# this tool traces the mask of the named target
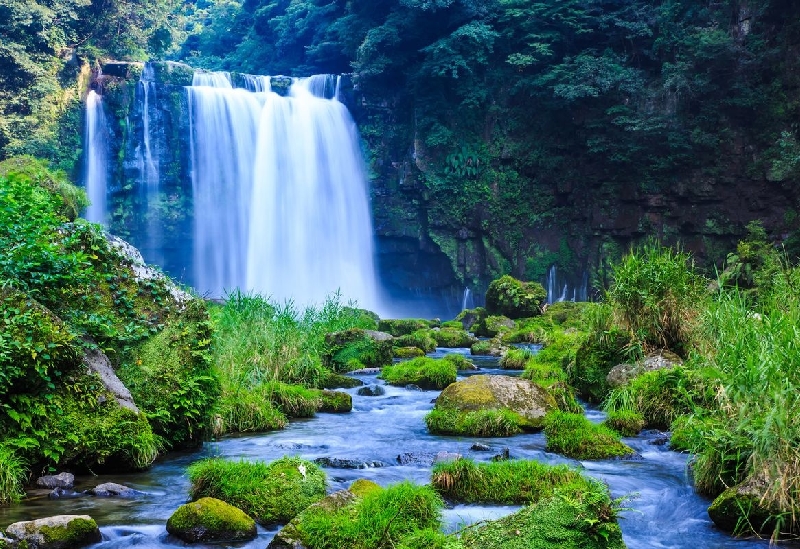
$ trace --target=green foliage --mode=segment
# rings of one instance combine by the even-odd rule
[[[629,334],[614,327],[603,327],[593,330],[589,336],[580,346],[576,352],[574,366],[568,370],[570,383],[577,389],[580,395],[590,401],[599,402],[605,398],[609,390],[606,378],[611,368],[626,361],[629,357],[631,351],[635,352],[636,348],[629,347],[631,342]]]
[[[442,328],[437,330],[431,330],[430,334],[436,342],[438,347],[451,348],[469,348],[476,339],[466,332],[466,331],[461,328]]]
[[[28,476],[28,472],[25,462],[18,457],[12,449],[4,445],[0,445],[0,506],[17,501],[25,495],[24,488],[24,484]]]
[[[74,221],[82,210],[89,205],[85,191],[72,185],[64,172],[51,170],[47,162],[28,156],[18,156],[0,162],[0,177],[25,181],[28,186],[44,189],[51,196],[60,200],[61,204],[54,213],[65,218],[69,221]]]
[[[609,412],[604,422],[605,425],[625,437],[636,436],[645,427],[645,421],[641,414],[635,411],[624,409]]]
[[[558,411],[552,411],[545,416],[544,429],[547,441],[546,450],[563,454],[576,459],[605,459],[633,454],[633,449],[620,442],[619,435],[604,425],[592,423],[581,414],[576,414]]]
[[[396,338],[393,342],[397,347],[416,347],[425,353],[429,353],[435,351],[437,344],[437,340],[433,337],[431,329],[419,329],[410,334],[404,335]]]
[[[526,422],[516,413],[507,409],[491,410],[462,411],[451,409],[446,409],[434,408],[425,417],[426,426],[431,433],[447,435],[482,437],[507,437],[521,433]]]
[[[411,334],[419,330],[423,330],[437,326],[437,322],[420,319],[387,319],[385,320],[380,320],[378,324],[378,330],[388,333],[395,337],[398,337]]]
[[[457,370],[456,366],[452,361],[441,359],[434,359],[426,357],[418,357],[413,359],[388,366],[383,369],[379,377],[385,379],[387,383],[394,385],[403,385],[414,384],[423,389],[430,389],[439,390],[456,381]]]
[[[533,317],[541,314],[541,308],[547,297],[546,291],[541,284],[534,282],[523,282],[506,275],[494,281],[490,284],[486,294],[486,309],[489,314],[499,314],[512,319]]]
[[[194,500],[204,497],[214,497],[241,509],[261,524],[266,525],[289,521],[308,506],[325,496],[325,473],[316,465],[296,457],[285,457],[268,464],[264,462],[228,461],[216,457],[196,462],[189,467],[188,474],[191,482],[190,497]],[[305,474],[301,473],[300,466],[305,469]]]
[[[325,336],[325,352],[322,357],[323,365],[336,371],[347,371],[355,369],[381,367],[392,362],[392,341],[376,339],[363,329],[353,328],[340,332],[330,333]]]
[[[502,369],[517,370],[521,370],[525,369],[526,365],[535,355],[530,349],[511,349],[500,359],[500,365]]]
[[[347,393],[339,391],[321,391],[321,398],[322,402],[319,410],[323,412],[339,413],[350,412],[352,409],[352,397]]]
[[[180,506],[170,517],[167,521],[166,528],[169,533],[190,541],[223,541],[227,542],[252,539],[256,533],[255,521],[242,511],[220,500],[212,498],[200,498],[199,500]]]
[[[451,363],[455,365],[457,371],[474,370],[476,369],[475,365],[473,364],[463,355],[455,353],[444,355],[443,361],[444,360]]]
[[[521,504],[535,503],[545,498],[552,496],[555,490],[564,485],[581,485],[588,486],[588,481],[575,470],[564,465],[552,466],[533,460],[510,460],[486,463],[477,463],[471,460],[461,458],[453,461],[434,464],[431,476],[431,485],[449,501],[464,503]]]
[[[401,347],[395,346],[393,349],[393,354],[394,358],[407,359],[424,356],[426,352],[415,346],[405,346]]]

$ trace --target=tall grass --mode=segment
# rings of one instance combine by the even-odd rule
[[[23,497],[25,493],[23,487],[28,474],[25,462],[17,457],[11,449],[0,444],[0,505],[6,504],[17,501]]]

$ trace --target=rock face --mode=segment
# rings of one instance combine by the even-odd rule
[[[236,507],[214,498],[206,497],[179,507],[167,521],[166,529],[170,534],[190,543],[205,542],[233,542],[251,540],[255,538],[257,534],[255,521],[242,511]]]
[[[113,394],[120,406],[127,408],[137,414],[139,410],[134,401],[133,397],[128,389],[118,377],[114,371],[108,358],[103,352],[97,349],[89,349],[83,357],[83,362],[89,370],[97,374],[105,387],[109,392]]]
[[[272,541],[266,549],[302,549],[306,547],[301,541],[302,535],[298,528],[301,517],[297,516],[280,531],[276,535]],[[336,511],[351,504],[356,500],[356,496],[348,490],[341,490],[331,494],[309,507],[309,511],[318,508],[331,512]]]
[[[634,364],[620,364],[612,368],[609,372],[606,378],[606,382],[612,389],[626,384],[631,380],[647,372],[663,369],[672,369],[683,364],[682,359],[674,353],[667,350],[663,350],[651,354],[641,361]]]
[[[475,375],[449,385],[437,399],[436,408],[456,410],[465,412],[483,410],[508,409],[518,414],[525,422],[523,426],[530,428],[540,428],[545,414],[556,407],[556,402],[549,393],[534,382],[516,377],[502,376]]]
[[[36,482],[37,486],[50,489],[60,488],[65,489],[71,489],[74,485],[74,474],[63,472],[56,475],[47,475],[38,478]]]
[[[101,541],[102,537],[96,522],[89,515],[60,515],[51,517],[11,524],[6,530],[6,535],[11,541],[12,545],[26,547],[30,549],[70,549],[87,545]]]

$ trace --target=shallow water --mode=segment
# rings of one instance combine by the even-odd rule
[[[271,460],[287,455],[299,455],[308,460],[325,457],[356,460],[373,465],[360,469],[326,468],[331,491],[347,487],[356,478],[367,478],[385,486],[405,479],[424,484],[429,480],[432,459],[439,451],[456,452],[483,462],[508,447],[512,458],[536,459],[548,463],[570,463],[584,468],[587,473],[608,483],[614,497],[637,494],[624,505],[633,509],[624,513],[620,523],[627,546],[631,549],[660,548],[705,548],[714,549],[769,546],[766,541],[736,540],[714,528],[706,512],[710,501],[695,494],[687,474],[687,456],[669,451],[666,446],[653,444],[660,436],[653,432],[624,440],[640,454],[642,459],[593,462],[578,462],[544,451],[545,441],[541,433],[505,438],[440,437],[428,434],[422,417],[433,407],[432,399],[439,393],[386,386],[386,394],[378,397],[357,396],[357,388],[347,390],[353,397],[353,411],[348,414],[318,414],[315,418],[292,421],[285,431],[226,439],[205,445],[199,452],[172,454],[144,473],[76,478],[76,489],[85,489],[107,481],[118,482],[147,493],[136,499],[82,497],[73,499],[48,500],[46,490],[30,492],[31,498],[20,504],[0,508],[0,526],[5,527],[12,522],[59,514],[89,514],[100,524],[105,540],[93,548],[102,549],[185,547],[183,543],[166,535],[165,521],[186,500],[189,484],[184,471],[191,462],[214,454],[232,458]],[[511,513],[519,507],[458,505],[443,513],[448,532],[478,521],[489,520]],[[235,547],[263,549],[278,529],[259,529],[258,539]],[[514,373],[496,369],[496,359],[474,357],[485,374]],[[477,441],[492,447],[492,451],[479,452],[469,449]],[[358,377],[368,384],[384,384],[372,374]],[[588,409],[588,417],[594,421],[603,420],[601,411]],[[401,465],[398,461],[400,454],[411,454],[416,459]],[[436,356],[452,351],[467,354],[468,350],[439,351]]]

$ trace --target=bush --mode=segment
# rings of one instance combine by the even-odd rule
[[[233,388],[223,393],[216,407],[217,413],[212,422],[212,433],[218,437],[228,433],[262,432],[283,429],[287,424],[287,417],[273,406],[270,394],[266,394],[262,386],[251,389],[239,388]]]
[[[28,475],[28,472],[24,461],[17,457],[12,449],[0,444],[0,505],[15,502],[25,496],[24,485]]]
[[[507,409],[491,410],[463,411],[437,408],[425,415],[426,425],[429,431],[434,434],[481,437],[507,437],[522,433],[525,423],[519,415]]]
[[[517,280],[510,276],[506,275],[499,279],[492,281],[489,286],[486,295],[486,309],[489,314],[502,315],[512,319],[532,317],[541,314],[541,308],[547,298],[547,293],[541,284],[534,282],[524,282]]]
[[[594,424],[581,414],[575,414],[558,411],[554,411],[547,414],[544,421],[544,430],[547,441],[546,449],[570,457],[583,460],[604,459],[629,455],[634,453],[632,449],[621,442],[618,434],[603,425]]]
[[[452,361],[422,357],[399,363],[384,368],[379,376],[388,383],[394,385],[403,385],[414,384],[423,389],[441,390],[456,381],[457,371],[456,366]]]
[[[241,509],[261,524],[266,525],[289,521],[307,507],[325,496],[325,474],[316,464],[294,457],[285,457],[270,463],[241,461],[235,462],[216,458],[206,459],[192,464],[188,469],[188,475],[191,482],[190,497],[193,501],[203,497],[214,497]],[[304,475],[300,469],[301,464],[305,470]]]

